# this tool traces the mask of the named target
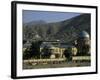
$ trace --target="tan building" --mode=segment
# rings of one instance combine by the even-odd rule
[[[40,51],[42,55],[43,53],[43,49],[45,46],[49,48],[50,51],[51,49],[51,53],[50,58],[65,58],[64,52],[67,48],[68,49],[69,46],[67,45],[60,45],[59,42],[57,46],[56,44],[56,46],[51,44],[51,41],[50,43],[46,42],[44,42],[40,47]],[[73,46],[70,46],[70,53],[72,53],[72,55],[76,55],[77,53],[77,48]]]

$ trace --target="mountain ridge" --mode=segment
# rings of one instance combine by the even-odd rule
[[[41,40],[59,40],[63,42],[70,42],[76,39],[78,34],[82,31],[84,30],[88,32],[90,35],[90,28],[91,24],[90,23],[90,18],[91,20],[90,14],[84,14],[77,16],[70,19],[65,20],[63,21],[52,23],[45,23],[41,24],[39,23],[34,25],[26,24],[28,25],[23,25],[23,31],[24,35],[23,33],[23,38],[27,40],[29,39],[33,39],[36,37],[34,37],[37,33],[41,38]]]

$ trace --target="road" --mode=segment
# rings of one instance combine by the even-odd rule
[[[23,69],[34,69],[47,68],[55,68],[68,67],[79,67],[90,66],[91,65],[90,62],[73,62],[69,61],[71,62],[66,62],[56,63],[58,62],[52,63],[54,62],[50,63],[44,63],[40,64],[42,63],[37,64],[36,62],[36,64],[34,63],[35,64],[29,63],[23,63]]]

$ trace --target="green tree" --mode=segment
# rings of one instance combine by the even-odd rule
[[[30,47],[26,49],[23,53],[23,59],[28,59],[33,58],[37,59],[40,58],[40,46],[42,42],[43,41],[35,41],[33,42],[32,42]]]
[[[29,53],[32,54],[32,57],[38,59],[36,58],[40,58],[40,46],[42,42],[43,41],[35,41],[31,43],[33,44],[30,46],[30,48]]]
[[[27,48],[23,53],[23,59],[30,59],[32,55],[29,50],[29,48]]]
[[[64,51],[64,54],[66,58],[68,61],[72,60],[72,52],[70,47],[68,48]]]
[[[42,57],[45,58],[50,58],[50,57],[52,53],[52,49],[51,49],[47,46],[45,46],[42,50]]]

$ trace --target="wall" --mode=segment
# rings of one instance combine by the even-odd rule
[[[11,80],[10,75],[11,71],[10,73],[11,69],[10,69],[11,67],[11,47],[10,49],[11,45],[11,16],[10,12],[11,6],[10,7],[11,0],[0,0],[0,80]],[[37,2],[41,1],[43,2],[58,3],[71,4],[75,4],[90,5],[97,5],[99,8],[99,15],[100,13],[100,0],[31,0],[33,1],[37,1]],[[46,78],[42,78],[42,80],[98,80],[100,79],[100,69],[99,70],[99,74],[83,75],[72,76],[56,77]],[[41,80],[40,78],[35,78],[34,80]],[[100,16],[98,16],[98,21],[100,21]],[[26,79],[28,80],[32,80],[34,79]],[[100,36],[98,39],[99,39],[98,41],[100,40]],[[98,54],[100,52],[100,48],[99,50]],[[100,67],[100,63],[98,64],[99,66]],[[100,26],[100,24],[97,25]],[[99,27],[98,30],[100,30]],[[100,44],[99,41],[98,44]],[[99,48],[100,46],[100,45],[98,46]],[[97,55],[100,56],[100,54]],[[100,31],[98,31],[99,32],[100,34]],[[99,60],[100,62],[100,57]],[[25,1],[27,0],[23,0]]]

